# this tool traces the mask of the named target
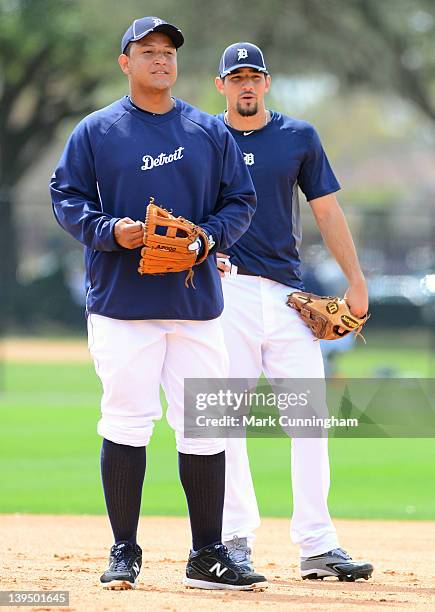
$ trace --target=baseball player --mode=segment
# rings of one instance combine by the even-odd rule
[[[299,186],[309,203],[323,238],[348,280],[347,300],[353,314],[362,317],[368,310],[368,294],[351,235],[335,194],[340,189],[315,130],[310,124],[265,108],[264,97],[272,85],[262,51],[253,44],[242,42],[228,46],[221,57],[216,85],[219,92],[226,97],[227,108],[220,118],[238,143],[252,177],[257,195],[257,209],[249,229],[238,241],[219,255],[227,259],[218,264],[222,273],[225,304],[223,323],[226,343],[230,357],[230,377],[257,379],[263,371],[269,379],[303,378],[324,379],[324,370],[320,347],[296,313],[286,306],[286,297],[293,289],[302,289],[299,250],[301,231],[298,197]],[[292,443],[292,476],[294,508],[291,529],[292,540],[300,546],[301,556],[300,567],[303,578],[321,578],[332,575],[347,580],[371,576],[372,564],[354,561],[340,546],[328,510],[327,499],[330,480],[327,438],[293,438]],[[259,515],[249,465],[245,439],[228,439],[226,449],[227,462],[223,538],[233,559],[241,565],[253,568],[250,556],[254,530],[259,526]]]
[[[129,83],[130,94],[81,120],[72,133],[50,183],[55,216],[60,225],[85,246],[87,295],[86,301],[89,347],[104,390],[98,432],[102,436],[101,471],[106,504],[114,538],[108,565],[100,580],[107,589],[133,589],[141,567],[142,553],[136,539],[146,462],[146,449],[156,420],[163,416],[158,391],[162,383],[168,402],[167,419],[174,430],[179,457],[179,471],[189,510],[193,543],[187,564],[185,582],[189,587],[250,590],[267,586],[265,577],[232,563],[221,540],[225,469],[224,439],[186,439],[183,433],[183,378],[227,376],[228,360],[219,317],[223,307],[221,284],[214,254],[195,269],[195,289],[185,286],[185,272],[156,275],[138,273],[145,208],[150,199],[201,226],[214,248],[228,249],[247,229],[256,204],[252,182],[236,144],[222,122],[171,96],[171,88],[177,78],[177,51],[185,41],[179,28],[153,16],[135,20],[123,35],[118,62]],[[199,252],[204,246],[200,239],[190,246]]]

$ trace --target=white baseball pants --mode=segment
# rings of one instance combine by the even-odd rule
[[[175,430],[177,450],[184,454],[213,455],[225,450],[225,439],[188,439],[184,437],[184,378],[226,378],[228,374],[228,359],[220,319],[205,321],[121,320],[90,313],[88,320],[88,333],[89,349],[94,361],[96,371],[102,382],[103,394],[101,405],[101,418],[98,424],[98,433],[106,439],[119,444],[134,446],[146,446],[152,434],[155,420],[161,420],[160,383],[163,387],[168,404],[167,419],[170,425]]]
[[[225,304],[222,320],[226,343],[230,358],[230,378],[257,378],[264,372],[267,378],[324,378],[324,371],[320,343],[315,341],[310,331],[301,321],[297,313],[286,305],[286,295],[292,291],[289,287],[262,277],[226,274],[222,280]],[[293,496],[293,512],[290,534],[293,542],[300,545],[301,556],[313,556],[338,547],[338,540],[329,512],[327,502],[330,480],[327,438],[294,438],[292,442],[291,465]],[[254,535],[253,531],[259,526],[260,520],[248,459],[246,439],[232,439],[226,440],[226,485],[223,530],[223,541],[231,540],[233,536],[246,537],[252,542]]]

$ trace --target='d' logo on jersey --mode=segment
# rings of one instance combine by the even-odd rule
[[[254,165],[255,160],[254,158],[254,154],[252,153],[243,153],[243,155],[245,163],[247,166]]]
[[[161,153],[157,156],[153,157],[150,155],[144,155],[142,158],[143,165],[141,166],[141,170],[145,171],[150,170],[156,167],[174,162],[179,160],[183,158],[183,153],[184,147],[179,147],[172,154]]]
[[[334,314],[338,311],[338,306],[336,302],[329,302],[326,306],[326,310],[327,310],[329,314],[333,315]]]
[[[242,59],[246,59],[248,56],[248,52],[246,48],[238,48],[237,51],[238,54],[237,61],[239,61]]]

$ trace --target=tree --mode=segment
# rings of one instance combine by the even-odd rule
[[[70,0],[0,0],[0,221],[0,319],[5,324],[13,318],[15,300],[17,293],[17,229],[15,219],[15,188],[26,171],[51,143],[61,122],[67,117],[82,116],[94,108],[94,94],[104,78],[104,61],[99,71],[89,61],[90,46],[93,46],[93,57],[97,60],[101,58],[104,45],[100,40],[94,41],[85,30],[79,4]]]
[[[362,86],[378,91],[389,91],[410,101],[431,120],[435,122],[435,98],[434,93],[435,71],[435,4],[430,0],[336,0],[325,2],[321,0],[304,0],[300,6],[306,20],[307,29],[312,32],[312,37],[301,48],[301,58],[306,57],[310,66],[335,74],[346,88]]]

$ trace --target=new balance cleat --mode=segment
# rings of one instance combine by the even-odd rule
[[[184,580],[184,585],[190,588],[210,589],[260,591],[264,590],[269,586],[265,577],[237,564],[230,558],[227,548],[221,543],[217,543],[202,548],[198,551],[191,551],[186,568],[186,576]]]
[[[320,555],[302,558],[300,566],[302,578],[313,580],[331,576],[335,576],[341,581],[347,581],[352,582],[360,578],[367,580],[372,576],[373,570],[373,566],[367,562],[359,562],[352,560],[348,553],[341,548],[337,548]]]
[[[253,572],[254,568],[253,563],[251,557],[252,551],[247,542],[247,538],[239,538],[238,536],[234,536],[232,540],[226,541],[224,543],[228,550],[228,554],[231,560],[235,563],[240,567],[245,568]]]
[[[109,560],[109,567],[100,578],[103,588],[114,590],[127,590],[135,588],[136,583],[140,570],[142,562],[142,550],[137,544],[133,544],[127,541],[120,541],[111,548]]]

